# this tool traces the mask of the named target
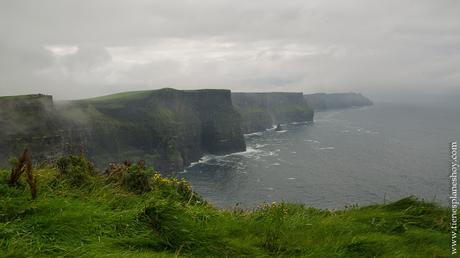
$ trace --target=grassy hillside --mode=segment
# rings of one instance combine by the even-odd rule
[[[216,209],[192,192],[187,182],[181,180],[165,178],[140,164],[134,165],[120,165],[112,167],[108,175],[102,176],[88,163],[80,157],[61,158],[55,167],[35,169],[38,186],[38,198],[32,201],[24,177],[19,187],[10,187],[8,183],[9,171],[0,171],[0,257],[171,257],[272,257],[277,256],[332,257],[449,257],[449,213],[447,209],[411,198],[407,198],[390,204],[361,207],[350,207],[340,211],[321,210],[296,204],[283,203],[263,204],[251,211],[237,209],[225,210]]]

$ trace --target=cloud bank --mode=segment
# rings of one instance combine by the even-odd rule
[[[460,2],[455,0],[395,0],[381,1],[375,0],[247,1],[243,0],[161,1],[138,0],[134,1],[108,0],[81,1],[59,0],[23,1],[19,0],[0,2],[0,95],[43,93],[51,94],[60,99],[71,99],[95,96],[121,91],[172,87],[180,89],[209,88],[227,88],[237,91],[277,91],[328,92],[359,91],[378,100],[395,100],[412,96],[422,100],[460,93]]]

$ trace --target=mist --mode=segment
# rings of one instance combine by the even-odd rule
[[[360,92],[376,101],[454,101],[460,94],[460,4],[457,0],[388,1],[366,0],[334,1],[330,0],[296,1],[220,1],[129,1],[100,0],[82,3],[78,1],[45,1],[1,1],[0,6],[0,95],[41,93],[53,95],[55,99],[78,99],[125,91],[171,87],[179,89],[224,88],[236,91],[291,91],[308,93],[323,92]]]

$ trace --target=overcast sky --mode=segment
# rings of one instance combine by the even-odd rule
[[[187,1],[165,0],[93,0],[89,1],[47,0],[1,0],[0,5],[0,95],[39,93],[53,94],[57,99],[71,99],[95,96],[122,91],[171,87],[181,89],[210,88],[225,88],[237,91],[301,91],[307,93],[357,91],[377,100],[399,99],[409,96],[422,99],[460,94],[460,0],[270,0],[191,0]]]

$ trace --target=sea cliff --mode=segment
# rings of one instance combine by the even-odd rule
[[[142,159],[155,166],[160,171],[179,171],[192,162],[198,160],[204,153],[221,154],[245,150],[245,143],[241,128],[241,117],[232,106],[230,90],[206,90],[184,91],[169,89],[150,91],[128,92],[91,99],[72,101],[54,106],[51,96],[35,95],[22,96],[0,100],[2,108],[1,119],[3,132],[0,136],[1,145],[0,154],[3,166],[8,156],[19,154],[20,149],[27,147],[31,149],[35,160],[53,159],[56,155],[66,153],[85,152],[98,166],[104,166],[109,162],[118,162],[128,159],[138,160]],[[16,127],[23,128],[20,132]],[[45,142],[48,146],[41,146]]]
[[[304,95],[304,97],[309,106],[315,110],[319,110],[338,109],[356,107],[373,105],[372,101],[367,98],[359,93],[334,93],[330,94],[322,93],[317,93],[313,94],[308,94]]]
[[[52,159],[62,154],[64,147],[64,141],[62,137],[62,131],[63,125],[57,115],[54,108],[52,96],[39,94],[32,95],[12,96],[0,97],[0,165],[6,165],[9,157],[16,156],[26,147],[30,149],[33,153],[34,160],[41,160]]]
[[[308,106],[303,97],[302,93],[274,92],[269,93],[232,93],[233,104],[238,112],[240,113],[243,119],[242,126],[243,133],[251,133],[264,130],[278,124],[311,121],[313,120],[313,110]]]

